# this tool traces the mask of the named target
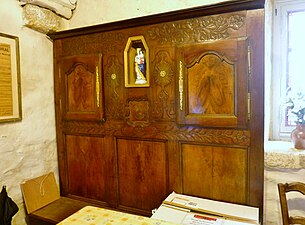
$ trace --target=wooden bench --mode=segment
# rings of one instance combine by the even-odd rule
[[[84,207],[92,204],[78,200],[66,197],[60,196],[59,189],[56,184],[54,173],[49,173],[42,176],[29,180],[28,180],[21,184],[21,188],[26,208],[27,213],[26,220],[29,225],[51,225],[56,224],[68,217],[79,210]]]

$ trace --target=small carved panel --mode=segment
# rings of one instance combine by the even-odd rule
[[[132,101],[128,104],[130,104],[130,121],[133,122],[147,122],[148,120],[148,111],[149,107],[148,106],[148,102],[146,101],[142,101],[138,102],[136,101]]]
[[[142,126],[149,123],[149,102],[144,100],[141,100],[137,101],[129,101],[128,106],[128,118],[127,116],[128,124],[129,124],[133,126]]]
[[[82,56],[69,57],[62,59],[61,68],[61,77],[63,81],[64,87],[63,87],[65,95],[62,96],[60,104],[62,104],[64,111],[64,118],[70,120],[103,120],[103,94],[101,70],[101,55],[80,55]]]

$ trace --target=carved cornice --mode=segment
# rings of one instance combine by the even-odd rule
[[[119,52],[123,50],[124,46],[122,46],[122,41],[123,41],[125,37],[123,33],[121,32],[114,32],[112,33],[102,33],[90,36],[90,39],[86,36],[82,36],[70,39],[66,39],[62,40],[63,45],[63,49],[62,51],[64,55],[86,54],[94,52],[98,53],[102,52],[104,54]],[[95,52],[98,50],[100,52]]]
[[[48,34],[52,39],[56,39],[75,36],[102,32],[107,31],[116,30],[124,28],[128,28],[132,27],[149,25],[166,22],[178,20],[182,20],[186,19],[218,14],[227,13],[245,10],[264,8],[264,4],[265,0],[234,0],[230,1],[226,1],[218,4],[207,5],[181,10],[159,14],[131,19],[122,21],[112,22],[110,23],[75,29],[58,32],[54,34]]]
[[[245,25],[245,15],[234,14],[235,15],[230,15],[222,16],[224,15],[210,16],[199,19],[192,19],[181,22],[167,23],[161,26],[155,26],[151,28],[148,32],[150,39],[159,41],[161,44],[170,43],[174,44],[192,41],[199,42],[212,40],[216,40],[228,38],[230,35],[230,30],[238,30]]]

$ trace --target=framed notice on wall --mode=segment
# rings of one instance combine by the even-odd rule
[[[20,69],[19,46],[19,41],[18,37],[0,33],[0,122],[10,122],[17,121],[21,120],[22,116],[21,97]]]

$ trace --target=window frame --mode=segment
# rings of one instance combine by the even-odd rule
[[[272,130],[271,134],[269,138],[273,140],[289,140],[291,131],[296,127],[292,126],[286,126],[284,116],[285,118],[285,106],[284,108],[286,93],[286,79],[288,62],[287,57],[288,35],[287,31],[288,27],[288,13],[295,11],[305,10],[305,0],[275,0],[274,9],[273,32],[272,59],[272,77],[273,77],[272,81],[273,85],[272,94],[273,94],[272,101],[272,108],[273,112],[271,118]]]

